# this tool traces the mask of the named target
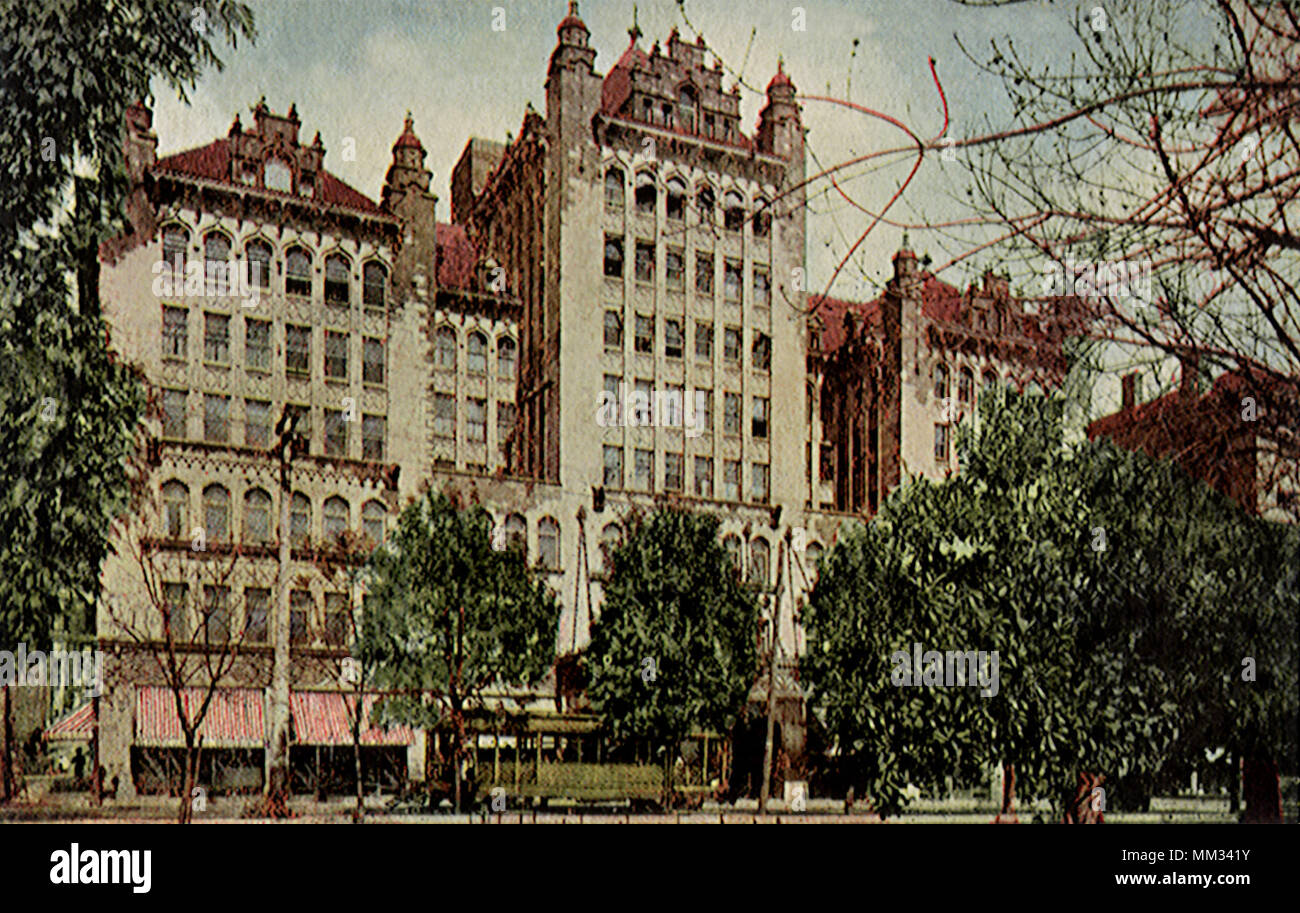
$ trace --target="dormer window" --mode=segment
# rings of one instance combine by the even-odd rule
[[[299,186],[299,190],[301,195],[308,198],[314,197],[314,178],[310,175],[304,175],[300,181]]]
[[[693,89],[690,86],[683,88],[679,96],[677,118],[679,124],[688,132],[694,133],[696,128],[696,97]]]
[[[292,192],[292,172],[288,164],[281,160],[272,158],[267,161],[263,170],[263,184],[266,189],[275,191],[288,193]]]

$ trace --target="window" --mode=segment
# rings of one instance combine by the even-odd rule
[[[770,370],[771,356],[771,338],[766,334],[756,331],[753,336],[752,347],[752,354],[753,368],[757,370],[766,371]]]
[[[755,237],[767,237],[770,231],[771,219],[771,214],[767,200],[761,198],[756,201],[755,207],[756,211],[753,221],[753,233]]]
[[[713,497],[713,458],[697,456],[694,459],[694,493],[698,496],[708,498]]]
[[[827,442],[822,442],[820,450],[819,463],[820,461],[820,481],[834,481],[836,476],[835,463],[835,453],[834,444]]]
[[[268,243],[261,241],[252,241],[246,247],[246,258],[248,265],[250,281],[254,287],[264,290],[269,290],[270,285],[272,250]]]
[[[485,374],[487,370],[487,343],[486,338],[482,333],[474,332],[469,335],[467,342],[467,371],[472,374]]]
[[[606,235],[604,249],[604,276],[614,278],[622,278],[624,254],[623,240],[621,236]]]
[[[726,327],[724,331],[724,361],[730,363],[739,363],[741,356],[741,329],[738,327]]]
[[[823,552],[823,548],[818,542],[812,542],[807,544],[806,549],[807,563],[809,574],[815,577],[819,568]]]
[[[245,446],[264,449],[268,447],[270,443],[271,424],[270,417],[270,403],[265,401],[245,400],[244,407],[245,423]]]
[[[982,389],[986,391],[996,386],[998,382],[998,378],[995,372],[991,370],[984,370],[982,377]]]
[[[252,489],[245,494],[244,503],[244,523],[243,538],[246,543],[265,543],[271,540],[271,518],[272,500],[270,495],[262,489]]]
[[[385,459],[386,441],[386,417],[375,415],[364,415],[362,423],[362,459],[370,461],[381,461]]]
[[[245,368],[249,370],[269,371],[271,367],[271,344],[270,339],[271,325],[269,321],[245,318]]]
[[[667,190],[666,213],[668,220],[683,221],[685,212],[685,185],[680,179],[674,178],[668,181]]]
[[[205,313],[204,357],[207,362],[219,364],[229,364],[229,331],[230,317],[226,315]]]
[[[188,334],[188,313],[186,309],[164,306],[163,311],[163,327],[162,334],[163,356],[184,359],[188,357],[188,348],[187,344]]]
[[[327,542],[334,542],[347,531],[349,520],[349,505],[342,497],[334,496],[325,501],[323,508],[323,536]]]
[[[310,617],[314,607],[313,600],[309,590],[292,590],[290,594],[290,644],[300,645],[308,642]]]
[[[178,281],[183,278],[189,237],[188,232],[183,228],[176,226],[169,226],[163,230],[163,259],[172,273],[174,280]]]
[[[684,287],[685,260],[683,251],[679,248],[670,248],[666,250],[665,261],[665,275],[666,287],[671,290],[682,291]]]
[[[638,281],[652,283],[655,277],[655,247],[653,242],[638,241],[636,245],[635,260],[635,276]]]
[[[188,587],[185,583],[173,582],[165,582],[163,586],[163,599],[166,612],[164,619],[164,625],[165,631],[169,631],[171,642],[184,641],[188,639]]]
[[[765,587],[770,586],[770,547],[765,539],[757,538],[751,542],[748,582],[754,585]]]
[[[385,383],[385,349],[384,340],[377,338],[364,338],[363,343],[363,383],[381,385]]]
[[[516,412],[515,403],[499,401],[497,405],[497,439],[499,447],[503,447],[513,432],[516,421]]]
[[[680,453],[664,453],[664,490],[680,492],[684,486],[684,455]]]
[[[698,411],[695,421],[704,433],[711,433],[713,422],[713,394],[712,390],[701,388],[695,388],[695,406]]]
[[[727,303],[736,304],[741,303],[743,280],[743,264],[739,261],[727,259],[724,265],[724,299]]]
[[[637,184],[635,192],[635,206],[637,214],[653,216],[655,212],[657,194],[654,177],[648,171],[637,174]]]
[[[204,620],[206,643],[225,643],[229,640],[231,624],[229,598],[229,586],[205,585],[203,589],[204,601]]]
[[[507,547],[526,550],[526,521],[520,514],[512,514],[507,516],[505,523],[505,531]]]
[[[223,443],[229,441],[229,398],[223,395],[205,394],[204,435],[205,441],[215,443]]]
[[[724,224],[727,231],[738,232],[742,231],[745,220],[745,211],[743,198],[733,190],[724,196]]]
[[[383,264],[375,261],[366,262],[363,268],[363,302],[366,308],[382,309],[385,305],[388,270]]]
[[[733,566],[737,572],[741,572],[743,568],[742,544],[740,538],[734,534],[730,534],[723,538],[723,546]]]
[[[739,501],[741,490],[741,465],[739,461],[725,460],[724,464],[723,485],[723,499],[730,501]]]
[[[309,297],[311,293],[311,257],[304,249],[295,247],[289,250],[286,255],[286,273],[285,288],[286,294]]]
[[[229,264],[231,245],[229,238],[217,231],[206,236],[204,240],[205,272],[207,295],[225,295],[230,293],[229,272]]]
[[[967,366],[960,369],[958,384],[958,398],[960,402],[965,403],[971,402],[973,398],[974,382],[973,372]]]
[[[550,570],[558,570],[560,566],[559,557],[559,543],[560,531],[558,523],[554,520],[548,517],[542,519],[538,525],[538,563],[542,568]]]
[[[762,397],[754,397],[752,403],[752,413],[751,432],[753,437],[759,439],[767,438],[769,426],[770,399]]]
[[[706,186],[700,189],[696,196],[696,205],[699,212],[699,216],[701,224],[711,224],[714,219],[715,197],[714,191],[710,187]]]
[[[244,593],[245,597],[244,638],[247,642],[258,643],[264,643],[267,639],[267,623],[270,601],[270,590],[265,588],[245,588]]]
[[[310,369],[311,328],[306,326],[286,325],[286,374],[309,375]]]
[[[636,315],[634,348],[637,353],[653,354],[654,329],[653,318],[648,316]]]
[[[386,509],[382,503],[376,500],[371,500],[364,505],[362,512],[362,526],[364,535],[368,538],[371,543],[376,544],[383,542],[385,535]]]
[[[604,345],[606,349],[617,350],[621,349],[623,345],[623,324],[621,314],[615,310],[606,310],[604,317]]]
[[[616,168],[609,168],[604,177],[605,190],[605,202],[607,209],[621,213],[623,209],[625,200],[624,175],[622,171]]]
[[[332,255],[326,259],[324,289],[326,303],[338,305],[347,305],[349,301],[350,264],[347,259],[339,255]]]
[[[605,526],[601,534],[601,556],[602,560],[601,567],[605,574],[611,573],[613,568],[613,555],[622,543],[622,531],[617,523],[610,523]]]
[[[684,343],[684,338],[682,322],[677,319],[667,319],[665,323],[665,355],[670,358],[680,359],[683,355]]]
[[[687,132],[695,132],[696,108],[696,100],[694,90],[688,86],[683,88],[678,98],[677,109],[677,121]]]
[[[299,492],[293,494],[291,502],[290,519],[290,537],[291,545],[295,548],[305,548],[309,543],[311,528],[311,504],[309,499],[306,495]]]
[[[623,450],[621,446],[603,445],[603,485],[608,488],[615,489],[623,488]]]
[[[327,409],[324,412],[324,447],[326,456],[343,457],[348,456],[348,422],[343,411]]]
[[[346,380],[348,376],[348,357],[349,339],[347,334],[327,330],[325,341],[324,372],[327,379]]]
[[[618,426],[622,420],[622,405],[621,376],[606,374],[603,377],[603,391],[609,395],[607,402],[612,402],[613,415],[611,420],[609,411],[602,409],[600,421],[605,421],[607,427]]]
[[[740,394],[732,393],[724,393],[724,433],[730,435],[739,435],[741,431],[741,420],[742,398]]]
[[[517,360],[517,348],[515,340],[508,336],[498,338],[497,349],[497,374],[503,378],[512,379],[516,376]]]
[[[695,286],[698,295],[711,297],[713,293],[714,273],[713,256],[709,254],[697,252],[695,256],[696,269],[695,274]]]
[[[263,171],[263,182],[266,189],[286,193],[292,192],[292,172],[288,164],[278,158],[270,158],[265,164]]]
[[[294,404],[286,404],[286,410],[289,414],[290,421],[296,421],[295,432],[303,438],[309,449],[312,441],[311,410],[309,406]]]
[[[653,484],[653,450],[637,449],[634,453],[634,486],[637,490],[646,491],[652,490]]]
[[[752,479],[751,496],[753,501],[759,503],[767,503],[770,496],[769,473],[769,465],[762,463],[752,463]]]
[[[713,354],[713,323],[697,321],[695,325],[695,354],[698,359],[711,362]]]
[[[467,440],[472,443],[486,443],[486,400],[477,398],[469,398],[467,402],[466,420]]]
[[[208,542],[225,542],[229,539],[230,497],[228,490],[221,486],[213,484],[204,489],[203,494],[205,517],[205,535]]]
[[[435,394],[434,433],[436,437],[454,439],[456,426],[456,415],[455,398],[451,394]]]
[[[172,540],[181,540],[188,536],[188,506],[189,495],[188,488],[181,482],[174,480],[165,484],[162,488],[164,531],[165,537]]]
[[[937,461],[947,462],[949,455],[949,426],[946,424],[935,424],[934,443],[934,456]]]
[[[162,434],[163,438],[184,439],[187,435],[187,417],[186,413],[187,393],[183,390],[165,389],[163,393],[163,415]]]
[[[327,645],[340,646],[347,644],[350,626],[350,613],[348,609],[348,597],[346,593],[334,592],[327,592],[324,597],[325,623],[324,640]]]
[[[948,398],[950,394],[949,377],[949,370],[945,364],[939,362],[934,369],[934,396],[942,400]]]
[[[635,399],[629,404],[630,410],[625,419],[629,424],[637,426],[650,426],[653,422],[653,403],[654,399],[652,381],[644,379],[635,379],[634,384]]]
[[[770,287],[770,277],[766,267],[754,267],[752,276],[753,304],[759,307],[769,307],[771,302]]]
[[[446,370],[455,370],[457,365],[457,344],[456,333],[451,327],[443,326],[438,329],[435,335],[435,367]]]

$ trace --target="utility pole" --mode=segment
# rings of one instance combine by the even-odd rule
[[[267,734],[266,815],[276,817],[286,815],[289,792],[289,696],[290,674],[289,640],[291,557],[290,507],[292,498],[291,465],[293,457],[302,450],[302,441],[296,430],[299,415],[286,404],[275,429],[278,439],[273,449],[280,462],[280,495],[279,558],[277,596],[269,627],[273,653],[271,676],[271,700]]]
[[[773,595],[773,610],[769,633],[767,698],[766,711],[766,730],[761,790],[758,810],[760,814],[766,813],[771,787],[771,770],[774,750],[775,696],[777,676],[778,648],[780,613],[780,596],[783,577],[783,564],[786,554],[786,540],[782,539],[778,544],[777,579],[776,591]]]

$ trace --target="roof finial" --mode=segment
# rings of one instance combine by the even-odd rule
[[[570,0],[568,5],[569,15],[572,16],[579,16],[578,4],[577,0]]]
[[[404,132],[413,133],[413,118],[411,110],[408,109],[405,116]]]
[[[638,13],[637,6],[634,2],[633,13],[634,11],[634,19],[632,27],[628,31],[632,44],[636,43],[642,35],[638,22]]]
[[[909,249],[909,236],[907,231],[904,231],[902,237],[901,249],[905,250]]]

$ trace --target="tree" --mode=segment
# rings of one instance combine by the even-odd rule
[[[594,623],[587,655],[588,695],[616,739],[646,738],[662,751],[666,790],[672,790],[671,774],[677,748],[694,728],[729,733],[738,721],[756,677],[755,635],[758,621],[758,602],[740,583],[738,570],[718,538],[718,519],[672,507],[658,509],[648,517],[634,514],[627,519],[626,539],[610,555],[611,569],[599,618]]]
[[[919,480],[894,492],[874,522],[832,550],[810,600],[808,674],[815,708],[856,775],[886,815],[901,808],[906,783],[936,784],[948,773],[971,774],[984,765],[1011,764],[1018,785],[1073,817],[1104,807],[1103,781],[1113,792],[1134,791],[1181,764],[1195,763],[1207,748],[1267,737],[1274,752],[1288,746],[1284,722],[1294,710],[1294,630],[1287,630],[1298,605],[1293,573],[1275,564],[1295,532],[1257,519],[1172,465],[1102,443],[1065,443],[1060,399],[1029,396],[982,402],[977,430],[960,429],[961,474],[940,483]],[[976,687],[899,687],[895,657],[918,642],[923,650],[996,651],[998,662]],[[1270,638],[1267,686],[1248,691],[1240,679],[1244,640],[1259,646],[1264,630]],[[1080,808],[1074,783],[1088,783],[1088,807]],[[1258,700],[1250,717],[1237,709]]]
[[[489,687],[530,686],[540,681],[552,666],[560,609],[553,593],[528,567],[522,549],[493,550],[492,517],[480,507],[464,507],[445,494],[430,491],[404,509],[386,546],[376,549],[370,561],[359,658],[376,685],[392,695],[379,702],[376,720],[402,722],[429,732],[450,724],[455,806],[463,808],[461,766],[466,754],[466,723],[470,715],[485,708],[484,695]]]
[[[155,75],[183,96],[207,65],[220,66],[214,42],[254,36],[249,7],[226,0],[201,0],[185,5],[140,0],[118,5],[109,17],[98,4],[67,0],[36,4],[4,0],[0,44],[0,170],[7,178],[0,218],[0,478],[0,527],[7,531],[0,549],[0,640],[46,647],[58,626],[70,637],[90,632],[100,563],[107,549],[110,521],[125,507],[131,480],[125,463],[134,450],[144,398],[136,371],[111,359],[97,296],[100,243],[122,232],[124,171],[120,143],[125,106],[146,95]],[[0,800],[13,794],[8,732],[0,760]]]

